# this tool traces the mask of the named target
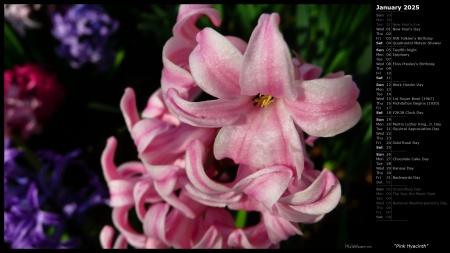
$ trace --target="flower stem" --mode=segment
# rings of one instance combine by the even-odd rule
[[[236,227],[240,228],[244,228],[246,223],[248,212],[244,210],[239,210],[236,215],[235,224]]]

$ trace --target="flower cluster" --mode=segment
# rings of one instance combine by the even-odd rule
[[[82,238],[80,233],[68,233],[69,229],[76,232],[78,226],[83,223],[86,212],[92,206],[103,203],[107,204],[108,192],[98,176],[91,171],[78,159],[79,151],[74,151],[64,156],[50,151],[38,151],[36,154],[41,165],[39,171],[33,170],[31,164],[26,163],[25,153],[10,146],[9,139],[5,139],[4,154],[4,243],[10,243],[11,248],[72,248],[80,245]],[[73,182],[74,175],[87,182]]]
[[[21,36],[25,36],[25,28],[37,28],[41,27],[41,23],[38,22],[30,18],[31,13],[40,9],[42,5],[38,4],[4,4],[4,17]]]
[[[15,132],[23,138],[27,138],[31,135],[40,131],[43,123],[45,123],[57,109],[64,96],[64,91],[62,85],[56,80],[56,75],[43,66],[34,64],[29,64],[22,66],[15,66],[12,70],[4,70],[4,135],[8,136],[11,132]]]
[[[79,68],[88,63],[95,64],[99,70],[105,70],[112,64],[115,53],[110,43],[110,38],[117,30],[119,25],[118,21],[111,18],[103,9],[100,5],[90,4],[77,4],[72,7],[63,15],[59,13],[54,13],[52,19],[54,24],[53,31],[53,35],[62,43],[57,50],[58,55],[68,60],[70,64],[73,68]]]
[[[132,161],[116,166],[113,160],[118,141],[111,136],[102,155],[102,167],[110,191],[113,222],[120,233],[113,245],[114,230],[110,225],[103,228],[100,237],[103,248],[126,248],[128,244],[137,248],[278,248],[280,242],[293,235],[302,233],[297,223],[315,223],[339,203],[341,192],[340,183],[329,169],[316,170],[306,151],[304,133],[309,134],[308,141],[311,146],[317,137],[330,137],[343,132],[354,126],[361,116],[361,109],[357,99],[359,91],[351,76],[340,72],[321,76],[322,69],[306,62],[297,55],[293,58],[279,29],[280,18],[277,13],[261,15],[248,43],[234,36],[223,36],[211,28],[198,29],[195,25],[199,18],[206,15],[216,27],[221,23],[218,11],[207,5],[181,5],[173,34],[164,47],[161,86],[150,98],[140,117],[134,92],[130,87],[126,89],[120,104],[128,129],[137,148],[140,161]],[[237,227],[229,210],[256,212],[260,218],[257,224],[244,227]],[[137,232],[130,222],[129,215],[134,211],[142,224],[143,232]],[[218,99],[193,102],[202,91]]]

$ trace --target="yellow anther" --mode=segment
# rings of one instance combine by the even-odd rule
[[[263,95],[259,93],[252,99],[254,107],[255,106],[261,106],[261,108],[265,108],[266,107],[273,102],[275,98],[273,96],[269,95]]]

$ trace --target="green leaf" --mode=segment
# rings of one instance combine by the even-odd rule
[[[5,40],[6,40],[11,43],[11,44],[19,56],[23,59],[25,58],[25,53],[24,49],[19,41],[16,37],[14,33],[10,28],[5,21],[4,26],[4,32]]]

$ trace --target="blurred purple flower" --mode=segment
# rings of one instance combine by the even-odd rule
[[[103,203],[107,204],[108,194],[106,188],[97,175],[91,171],[80,161],[76,159],[80,152],[75,151],[64,156],[48,151],[38,151],[36,154],[40,162],[44,164],[38,172],[31,170],[25,161],[23,152],[10,147],[9,139],[6,139],[4,145],[4,235],[4,243],[11,243],[11,248],[73,248],[80,245],[82,234],[76,234],[68,233],[69,224],[74,225],[84,224],[84,215],[89,207]],[[88,182],[80,182],[80,179],[86,179]],[[69,181],[77,183],[72,185],[68,184]],[[74,179],[74,174],[80,177]]]
[[[118,21],[111,18],[100,5],[90,4],[76,4],[63,15],[59,13],[55,13],[52,18],[54,25],[52,32],[55,38],[61,41],[61,46],[56,50],[59,56],[67,59],[73,68],[79,68],[88,63],[92,63],[98,66],[99,70],[105,70],[110,66],[113,61],[115,53],[109,43],[110,36],[117,31],[119,25]]]

